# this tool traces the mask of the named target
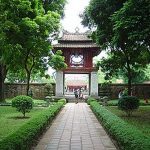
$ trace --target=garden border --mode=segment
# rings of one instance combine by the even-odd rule
[[[0,149],[7,150],[29,150],[32,146],[36,138],[37,140],[40,135],[41,135],[46,128],[52,121],[54,118],[58,113],[61,109],[63,107],[64,103],[65,102],[61,101],[55,104],[48,109],[44,110],[44,112],[43,112],[36,117],[31,120],[19,128],[17,131],[3,139],[4,140],[0,141]]]
[[[135,128],[127,123],[117,116],[109,111],[110,110],[105,109],[104,107],[99,105],[99,103],[95,100],[96,101],[91,101],[90,104],[92,110],[97,117],[98,119],[102,124],[107,131],[114,140],[117,141],[118,147],[119,145],[120,150],[149,150],[150,148],[150,142],[149,144],[150,138],[147,136],[146,136],[136,128]]]

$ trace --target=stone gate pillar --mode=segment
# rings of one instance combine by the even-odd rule
[[[63,76],[63,72],[61,71],[57,71],[56,74],[56,92],[55,90],[56,96],[63,96],[63,80],[64,80]]]
[[[97,71],[93,71],[92,73],[91,71],[91,79],[90,92],[90,96],[98,97],[98,78]]]

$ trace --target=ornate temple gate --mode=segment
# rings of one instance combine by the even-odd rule
[[[93,65],[93,57],[98,55],[100,52],[100,50],[98,46],[94,43],[92,41],[89,37],[88,39],[88,34],[86,33],[79,33],[77,29],[75,33],[71,33],[67,32],[68,31],[63,32],[63,36],[58,40],[58,44],[54,45],[54,52],[57,50],[62,50],[63,54],[64,58],[65,56],[65,61],[68,66],[67,68],[61,71],[57,71],[56,74],[56,96],[64,96],[65,92],[64,93],[65,88],[64,83],[64,78],[65,74],[89,74],[89,93],[87,93],[91,96],[98,96],[98,83],[97,70]]]

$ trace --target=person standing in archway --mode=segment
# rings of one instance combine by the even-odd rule
[[[82,101],[83,97],[83,88],[81,87],[79,91],[79,99],[81,99]]]
[[[79,93],[77,89],[75,89],[74,93],[76,101],[76,103],[78,103],[78,99]]]

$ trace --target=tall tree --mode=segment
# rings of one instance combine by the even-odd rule
[[[105,75],[105,79],[109,80],[113,78],[114,77],[118,77],[122,76],[122,78],[127,80],[128,85],[130,85],[129,81],[130,82],[131,81],[135,83],[137,78],[141,76],[141,71],[143,71],[145,67],[145,63],[144,61],[142,65],[143,58],[141,58],[143,54],[143,52],[142,51],[138,51],[138,53],[135,53],[135,51],[128,51],[129,55],[134,55],[134,57],[128,61],[130,61],[129,65],[126,61],[126,55],[122,54],[122,51],[116,51],[111,54],[109,54],[107,58],[103,58],[102,60],[97,63],[97,67],[100,67],[103,73],[104,71]]]
[[[148,0],[129,0],[125,3],[124,3],[123,7],[116,12],[115,12],[111,18],[113,22],[115,32],[116,34],[119,30],[124,29],[124,31],[127,35],[128,39],[129,39],[133,40],[135,45],[139,46],[139,43],[148,47],[150,46],[150,24],[149,26],[150,20],[150,1]]]
[[[123,14],[120,18],[117,16],[120,12],[125,6],[128,1],[128,0],[117,1],[117,0],[112,1],[110,0],[91,0],[89,5],[85,10],[83,17],[83,23],[88,23],[84,25],[87,25],[92,22],[94,22],[95,30],[92,35],[96,42],[104,49],[109,49],[112,56],[111,58],[106,59],[105,64],[109,65],[114,67],[117,66],[121,69],[122,68],[124,68],[128,77],[128,93],[130,96],[131,92],[131,85],[133,77],[133,72],[139,65],[139,67],[144,66],[147,62],[146,57],[148,53],[147,47],[146,46],[140,43],[142,42],[137,39],[129,38],[129,34],[132,35],[133,30],[126,30],[126,26],[122,26],[122,21],[124,20],[125,14]],[[136,18],[136,15],[133,13],[128,13],[131,17]],[[136,11],[136,8],[135,3],[132,8],[132,12]],[[86,16],[90,17],[89,18],[89,21],[84,21],[88,19]],[[111,70],[111,74],[114,72],[112,68],[109,71]],[[132,24],[132,20],[129,21],[131,22],[127,22]],[[142,9],[145,8],[144,5]],[[136,0],[132,0],[130,1],[134,1]],[[147,9],[146,7],[147,11],[150,11]],[[128,12],[127,10],[126,13]],[[142,16],[144,15],[143,13]]]
[[[1,45],[2,55],[1,54],[0,64],[4,64],[6,70],[11,69],[15,70],[16,69],[24,68],[26,72],[27,78],[27,94],[28,96],[30,78],[32,71],[34,67],[38,68],[47,67],[47,62],[45,58],[50,56],[51,43],[49,43],[48,39],[50,34],[53,40],[55,34],[59,28],[60,16],[63,11],[63,7],[60,11],[54,9],[47,11],[45,10],[43,4],[40,0],[21,0],[23,1],[17,0],[1,0],[0,6],[1,10],[0,14],[1,20],[0,26],[1,30],[0,36],[1,35],[0,39],[4,45]],[[3,77],[2,84],[4,83],[5,75]],[[2,96],[2,90],[1,93]]]
[[[48,10],[55,11],[56,13],[56,10],[58,14],[60,14],[63,18],[64,14],[64,7],[66,3],[66,0],[43,0],[43,5],[45,12],[50,11]]]
[[[128,93],[131,94],[131,85],[133,78],[136,73],[133,73],[135,69],[138,70],[138,66],[146,66],[146,65],[149,61],[150,56],[149,49],[150,51],[149,46],[148,42],[147,42],[150,36],[149,21],[150,23],[149,14],[150,2],[143,0],[140,1],[136,0],[128,0],[128,1],[124,3],[123,7],[114,13],[111,17],[111,19],[113,23],[113,28],[114,34],[112,40],[113,46],[114,44],[118,51],[122,51],[126,59],[127,68],[128,84]]]

